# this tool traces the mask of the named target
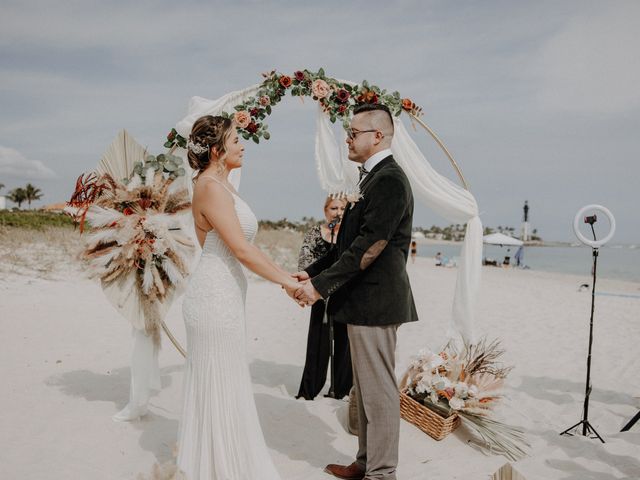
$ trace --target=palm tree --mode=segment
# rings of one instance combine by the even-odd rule
[[[27,198],[27,197],[25,189],[21,188],[17,188],[12,190],[8,193],[7,197],[11,202],[16,203],[18,204],[18,208],[21,208],[21,204],[28,199]]]
[[[39,200],[43,195],[40,189],[36,187],[29,183],[28,183],[24,189],[26,202],[27,200],[30,209],[31,207],[31,202],[35,200]]]
[[[6,186],[4,184],[0,183],[0,190],[4,188]]]

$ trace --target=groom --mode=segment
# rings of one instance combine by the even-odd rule
[[[413,198],[409,182],[403,171],[393,159],[390,148],[394,132],[392,117],[387,106],[365,103],[355,109],[348,134],[349,159],[360,164],[360,199],[347,206],[337,240],[337,256],[327,255],[297,274],[298,280],[309,280],[296,293],[296,300],[310,305],[319,299],[329,299],[327,311],[334,321],[347,324],[358,407],[359,447],[355,462],[347,466],[331,464],[326,467],[326,471],[341,479],[355,480],[366,479],[395,480],[398,457],[399,425],[399,396],[395,374],[395,355],[397,328],[400,324],[418,320],[406,268],[412,228]]]

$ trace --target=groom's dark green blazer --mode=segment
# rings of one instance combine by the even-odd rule
[[[335,252],[322,257],[305,270],[311,278],[311,282],[324,299],[331,297],[327,304],[328,313],[335,321],[349,324],[374,326],[405,323],[418,320],[406,267],[412,231],[413,197],[408,179],[392,156],[388,156],[376,165],[363,180],[360,186],[362,197],[359,201],[347,205],[338,234]]]

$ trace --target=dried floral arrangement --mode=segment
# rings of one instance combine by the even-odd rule
[[[187,213],[191,205],[188,189],[180,186],[174,181],[185,174],[181,158],[166,154],[155,156],[146,154],[145,150],[129,148],[127,155],[138,154],[129,177],[116,180],[110,173],[92,173],[80,176],[68,205],[82,232],[86,222],[89,226],[82,257],[89,262],[91,276],[99,278],[107,297],[135,327],[142,330],[159,342],[163,313],[188,274],[195,247],[191,238],[183,232],[181,214]]]
[[[490,342],[485,339],[474,345],[465,344],[459,349],[451,342],[437,354],[426,349],[421,351],[414,358],[401,382],[401,391],[426,407],[447,418],[453,411],[458,414],[464,423],[478,434],[485,445],[492,451],[503,455],[512,460],[516,460],[526,455],[525,449],[528,445],[521,430],[493,419],[494,410],[499,401],[504,397],[503,386],[511,367],[506,367],[500,363],[500,358],[504,353],[498,340]]]

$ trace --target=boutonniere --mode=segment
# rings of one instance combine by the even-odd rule
[[[362,193],[360,192],[359,187],[355,192],[347,194],[346,197],[347,203],[348,201],[350,205],[350,209],[354,209],[353,208],[357,202],[361,200],[363,197]]]

